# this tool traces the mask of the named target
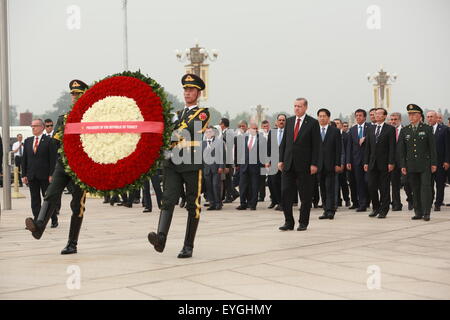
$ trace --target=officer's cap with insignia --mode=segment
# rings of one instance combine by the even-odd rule
[[[199,89],[201,91],[205,89],[205,84],[203,80],[198,76],[194,74],[187,74],[183,76],[181,80],[183,87],[183,88],[192,87]]]
[[[410,113],[419,113],[423,114],[423,111],[418,105],[414,104],[409,104],[407,107],[407,112]]]
[[[75,79],[75,80],[70,81],[69,85],[70,91],[70,93],[83,93],[89,88],[87,84],[80,80]]]

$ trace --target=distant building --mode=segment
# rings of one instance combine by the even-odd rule
[[[25,113],[20,113],[20,117],[19,115],[20,120],[19,125],[22,126],[30,126],[32,122],[33,118],[33,113],[29,112],[23,112]]]

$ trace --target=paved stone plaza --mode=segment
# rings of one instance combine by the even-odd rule
[[[227,204],[222,211],[203,211],[197,235],[193,258],[182,260],[176,257],[183,244],[186,220],[186,211],[177,207],[164,254],[157,253],[146,240],[148,232],[157,228],[158,212],[143,213],[140,204],[131,209],[103,204],[101,199],[88,199],[77,254],[65,256],[60,255],[60,251],[66,244],[70,219],[69,206],[70,196],[64,195],[59,227],[55,229],[48,228],[41,240],[34,240],[24,226],[24,219],[31,215],[28,189],[20,188],[27,199],[13,200],[13,210],[1,212],[0,231],[0,299],[413,299],[450,299],[450,207],[444,207],[442,212],[433,213],[431,222],[409,220],[413,212],[390,212],[387,219],[371,219],[364,213],[341,209],[334,220],[318,220],[321,209],[312,210],[310,225],[307,232],[282,232],[277,229],[283,222],[283,213],[267,209],[268,202],[258,204],[258,211],[234,211],[238,203]],[[79,279],[81,286],[77,290],[74,279]],[[446,188],[446,198],[450,199],[450,188]]]

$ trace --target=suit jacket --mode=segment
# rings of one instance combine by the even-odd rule
[[[207,141],[202,141],[203,153],[203,171],[204,175],[209,175],[217,172],[219,168],[225,168],[225,147],[224,143],[220,143],[224,140],[220,139],[213,138],[211,145],[211,151],[207,151],[208,147]],[[219,161],[215,161],[217,151],[221,154],[217,154],[217,157],[221,157],[220,163]],[[205,161],[205,154],[211,157],[208,161]]]
[[[434,134],[436,143],[437,161],[438,166],[443,166],[441,165],[445,162],[450,163],[450,132],[449,128],[442,124],[438,124],[436,131]]]
[[[354,125],[349,131],[347,144],[346,149],[346,160],[347,164],[354,166],[362,165],[364,161],[364,157],[367,141],[365,141],[359,146],[358,129],[358,125]],[[372,125],[368,123],[364,123],[363,137],[366,137],[368,131],[371,126]]]
[[[55,168],[57,153],[56,145],[53,138],[43,135],[39,143],[36,154],[33,151],[33,147],[35,140],[34,136],[25,139],[22,162],[22,176],[27,178],[31,181],[34,179],[44,180],[53,174]]]
[[[296,121],[296,116],[290,117],[287,119],[282,140],[279,149],[280,159],[279,161],[284,163],[284,171],[310,172],[310,165],[318,166],[321,146],[321,139],[319,125],[318,121],[310,116],[306,115],[298,133],[297,139],[294,142],[294,132]]]
[[[340,166],[342,161],[342,140],[340,130],[329,125],[322,145],[319,160],[318,171],[335,172],[335,166]]]
[[[347,164],[347,154],[346,149],[347,151],[347,146],[349,138],[349,132],[343,132],[341,133],[342,139],[342,152],[343,154],[342,163],[345,167],[345,164]]]
[[[413,130],[412,125],[408,125],[401,130],[398,143],[399,148],[398,149],[401,167],[406,168],[408,172],[423,172],[431,170],[430,166],[437,165],[437,159],[435,138],[433,136],[433,131],[431,126],[420,122],[416,131]]]
[[[388,164],[395,165],[395,128],[388,124],[384,123],[380,133],[377,141],[376,136],[376,132],[377,126],[371,126],[368,131],[366,141],[367,139],[367,145],[365,151],[365,155],[364,164],[369,164],[369,170],[376,169],[386,171],[388,170]]]
[[[245,172],[248,170],[256,171],[263,166],[263,164],[260,158],[260,149],[262,144],[266,144],[266,140],[262,134],[258,133],[255,138],[251,152],[248,147],[249,140],[250,136],[248,134],[242,135],[235,137],[235,150],[234,157],[235,165],[240,167],[240,172]]]

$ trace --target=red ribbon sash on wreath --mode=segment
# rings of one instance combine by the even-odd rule
[[[112,122],[91,122],[69,123],[66,124],[64,132],[66,134],[84,134],[107,133],[155,133],[162,134],[164,130],[164,123],[156,121],[114,121]]]

